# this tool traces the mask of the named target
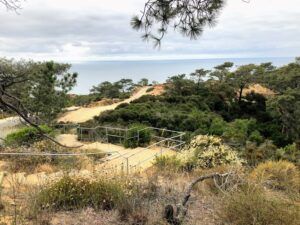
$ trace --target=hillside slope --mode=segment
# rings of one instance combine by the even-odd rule
[[[147,94],[148,86],[141,88],[129,98],[123,101],[109,105],[104,106],[88,107],[82,107],[74,111],[68,112],[58,119],[58,122],[67,123],[82,123],[87,121],[93,119],[94,116],[97,116],[103,112],[108,110],[112,110],[116,108],[118,106],[123,103],[130,103],[130,102],[139,98],[142,96]]]

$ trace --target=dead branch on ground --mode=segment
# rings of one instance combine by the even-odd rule
[[[219,183],[220,180],[225,179],[225,182],[227,182],[227,178],[231,175],[231,173],[227,173],[221,174],[217,173],[213,173],[213,174],[206,175],[199,177],[189,184],[188,188],[187,188],[183,199],[181,203],[176,207],[176,211],[172,205],[168,205],[165,207],[164,214],[164,219],[166,219],[169,224],[174,225],[181,225],[183,222],[187,214],[188,208],[188,202],[191,196],[191,193],[195,185],[205,180],[209,179],[213,179],[215,182],[215,184]]]

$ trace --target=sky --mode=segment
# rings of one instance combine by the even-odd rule
[[[212,28],[207,27],[201,37],[197,40],[190,40],[176,33],[169,33],[163,41],[161,49],[154,49],[152,44],[143,42],[140,37],[141,33],[137,32],[130,27],[130,21],[133,16],[139,13],[146,0],[29,0],[22,3],[22,9],[17,13],[8,11],[0,4],[0,57],[33,59],[38,60],[52,60],[68,62],[96,61],[107,60],[140,60],[218,58],[269,57],[292,57],[300,55],[300,7],[299,0],[250,0],[250,3],[246,3],[241,0],[228,0],[219,18],[216,26]]]

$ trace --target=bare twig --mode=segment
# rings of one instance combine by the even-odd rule
[[[192,191],[195,185],[205,180],[210,179],[218,180],[219,179],[228,178],[231,174],[232,173],[227,173],[221,174],[217,173],[213,173],[213,174],[206,175],[199,177],[196,179],[191,183],[190,184],[186,190],[184,197],[181,203],[181,204],[178,205],[176,210],[173,209],[175,208],[171,205],[167,205],[165,208],[164,218],[168,221],[169,224],[176,225],[181,225],[183,222],[187,213],[188,207],[188,202],[190,198],[191,194]]]

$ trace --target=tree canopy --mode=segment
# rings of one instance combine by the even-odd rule
[[[3,110],[15,113],[22,118],[25,122],[39,130],[41,134],[45,133],[39,128],[39,122],[48,123],[58,115],[67,104],[67,94],[76,83],[77,73],[69,73],[70,65],[51,62],[40,62],[26,61],[22,60],[18,61],[1,58],[0,61],[0,108]]]
[[[98,99],[105,98],[124,98],[128,97],[128,96],[135,86],[135,85],[132,80],[133,79],[121,79],[121,80],[114,82],[105,81],[95,86],[94,85],[90,91],[91,94],[96,96]]]
[[[142,123],[156,127],[165,127],[169,129],[180,130],[194,134],[211,134],[221,136],[231,144],[245,147],[249,156],[255,154],[270,155],[260,152],[273,145],[281,147],[294,143],[299,149],[300,119],[300,108],[299,82],[300,66],[296,62],[277,68],[270,63],[263,63],[258,65],[250,64],[233,68],[233,63],[226,62],[209,71],[199,68],[189,76],[182,74],[169,77],[165,85],[166,92],[160,96],[145,96],[128,105],[124,105],[111,112],[107,112],[95,119],[94,123],[116,123],[126,126],[132,123]],[[250,92],[249,86],[253,88],[258,84],[263,88],[270,88],[273,94],[268,95],[258,92]],[[275,156],[274,151],[271,155]]]
[[[170,27],[184,35],[192,39],[197,39],[202,33],[206,26],[212,26],[216,24],[216,19],[225,3],[225,0],[196,0],[192,1],[186,0],[148,0],[145,4],[140,16],[133,16],[131,23],[132,27],[137,30],[143,32],[142,38],[145,40],[153,40],[155,46],[160,46],[161,41],[168,31]]]

